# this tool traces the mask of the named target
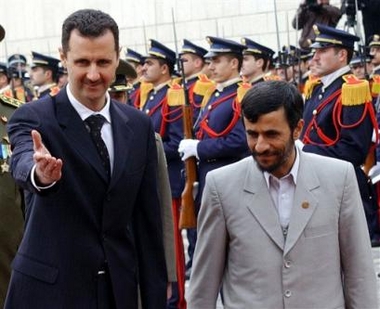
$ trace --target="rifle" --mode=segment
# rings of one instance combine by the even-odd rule
[[[197,172],[196,157],[191,157],[185,160],[185,174],[186,180],[184,189],[181,195],[181,205],[179,223],[179,228],[182,229],[195,228],[197,223],[194,200],[194,196],[193,192],[196,187],[197,179]],[[178,70],[181,74],[181,82],[184,93],[185,102],[183,106],[183,118],[184,138],[189,139],[194,138],[192,116],[192,108],[190,103],[188,89],[186,85],[185,75],[183,63],[178,53],[177,42],[173,8],[172,10],[172,16],[173,30],[175,42],[175,46],[177,57],[177,64]]]

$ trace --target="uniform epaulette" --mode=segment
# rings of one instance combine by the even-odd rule
[[[19,101],[24,102],[26,96],[26,92],[24,88],[21,86],[17,87],[16,86],[15,91],[16,97]],[[34,98],[32,99],[35,99],[35,95]]]
[[[147,100],[148,95],[150,91],[154,88],[153,85],[153,84],[141,81],[140,88],[140,103],[141,101],[140,109],[142,110]]]
[[[373,97],[377,97],[380,93],[380,75],[376,74],[372,76],[372,81],[371,92]]]
[[[185,95],[183,87],[179,84],[173,81],[170,86],[167,92],[167,104],[172,107],[179,106],[181,106],[185,104]]]
[[[12,89],[8,88],[10,89],[6,89],[3,93],[2,91],[2,94],[8,97],[13,97],[13,94]]]
[[[266,75],[263,77],[264,81],[273,81],[271,80],[277,81],[281,80],[281,77],[279,75],[271,74],[270,75]]]
[[[347,106],[352,106],[361,105],[372,101],[372,99],[368,80],[364,80],[358,79],[354,74],[343,75],[344,82],[342,86],[342,105]]]
[[[23,102],[11,97],[7,96],[3,95],[5,94],[0,94],[0,99],[1,103],[3,103],[12,106],[16,108],[20,107],[23,103]]]
[[[177,84],[181,85],[182,81],[182,78],[180,77],[174,77],[173,79],[172,77],[171,84]]]
[[[214,85],[214,82],[209,79],[206,74],[200,74],[198,75],[198,79],[195,83],[193,91],[196,94],[202,96],[204,96],[208,90],[209,89]]]
[[[309,74],[309,78],[306,81],[304,87],[303,93],[305,97],[305,99],[309,99],[311,96],[314,89],[316,85],[320,84],[320,79],[314,76],[310,75]]]
[[[212,86],[209,87],[206,91],[206,92],[203,97],[201,105],[201,108],[204,108],[207,104],[213,93],[216,88],[216,86],[213,82]]]
[[[251,88],[252,88],[252,86],[251,84],[246,82],[243,82],[239,84],[237,91],[237,102],[240,103],[241,103],[242,100],[247,91]]]
[[[50,93],[49,91],[50,96],[56,96],[60,90],[61,89],[57,86],[52,86],[54,87],[50,88]]]

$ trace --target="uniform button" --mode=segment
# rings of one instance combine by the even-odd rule
[[[147,115],[149,113],[149,109],[148,109],[145,111]]]
[[[212,108],[212,106],[210,104],[207,108],[209,109],[207,110],[211,110]]]
[[[151,100],[155,99],[154,98],[153,94],[152,97],[151,95],[149,99]]]
[[[287,290],[286,292],[285,290],[284,296],[287,298],[291,297],[292,294],[291,291]]]
[[[317,110],[313,110],[312,114],[315,115],[317,114]]]
[[[218,92],[216,92],[215,95],[215,97],[219,97],[220,93]]]
[[[291,264],[291,262],[289,261],[285,261],[284,265],[286,269],[287,268],[290,268]]]
[[[319,100],[321,100],[323,96],[321,95],[323,94],[319,94],[318,97]]]

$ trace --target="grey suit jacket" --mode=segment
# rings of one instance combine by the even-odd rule
[[[168,282],[173,282],[177,281],[176,276],[176,269],[175,267],[176,263],[175,259],[174,240],[174,229],[172,211],[172,202],[169,178],[168,173],[167,167],[167,163],[163,146],[162,140],[159,134],[156,133],[155,135],[158,159],[157,175],[158,189],[158,193],[160,201],[161,218],[162,220],[163,237],[166,265],[168,278]]]
[[[214,308],[221,285],[224,293],[225,309],[260,308],[324,308],[359,308],[377,308],[376,291],[376,282],[367,227],[353,167],[350,163],[316,155],[301,152],[294,202],[286,242],[282,231],[277,214],[264,178],[251,157],[211,172],[207,175],[206,184],[198,220],[198,238],[194,258],[188,301],[188,309],[204,309]]]

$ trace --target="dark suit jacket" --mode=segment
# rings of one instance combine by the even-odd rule
[[[109,185],[94,145],[80,117],[71,105],[64,89],[53,99],[49,96],[27,104],[18,109],[9,122],[8,131],[13,149],[11,168],[13,176],[18,184],[30,192],[27,197],[25,234],[15,259],[12,264],[13,270],[5,308],[96,308],[96,275],[106,260],[108,265],[117,308],[137,308],[137,278],[139,277],[142,295],[143,308],[165,308],[167,279],[162,240],[162,232],[156,184],[157,155],[153,128],[149,118],[129,106],[112,101],[110,106],[115,156],[113,172]],[[30,135],[31,128],[41,132],[43,142],[52,155],[63,160],[62,179],[51,188],[39,192],[31,185],[30,174],[33,164],[33,144]]]

